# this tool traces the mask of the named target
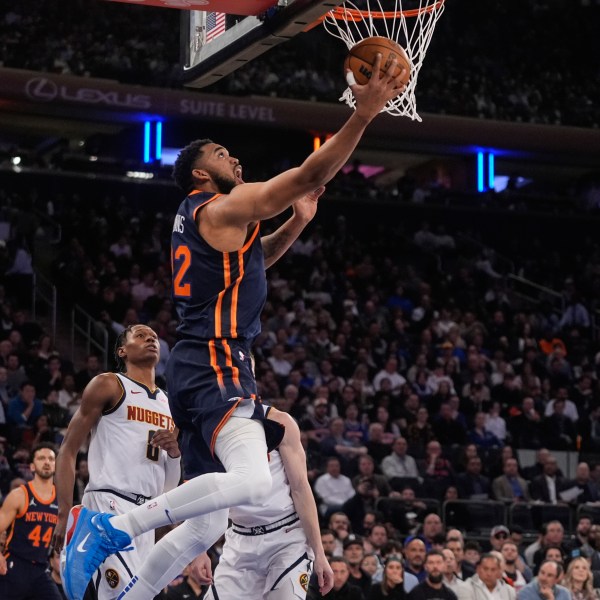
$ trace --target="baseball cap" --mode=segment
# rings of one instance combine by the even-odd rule
[[[363,541],[362,537],[359,536],[354,534],[350,534],[343,542],[343,549],[345,550],[349,547],[353,545],[358,545],[362,547],[363,545]]]
[[[490,536],[494,537],[500,533],[505,533],[508,537],[510,533],[509,529],[505,526],[503,525],[499,525],[492,528]]]

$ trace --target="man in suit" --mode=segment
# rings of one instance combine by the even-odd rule
[[[577,465],[574,479],[570,483],[571,486],[579,489],[581,493],[572,501],[575,505],[592,502],[596,502],[600,500],[600,492],[595,482],[591,479],[589,466],[587,462],[582,462]]]
[[[493,480],[492,485],[492,491],[493,497],[497,500],[507,502],[523,501],[527,502],[531,500],[527,481],[518,474],[518,461],[514,458],[508,458],[504,461],[503,470],[503,474]]]
[[[558,466],[557,459],[551,454],[546,460],[543,467],[543,473],[535,477],[530,484],[529,489],[532,499],[548,503],[557,504],[560,500],[560,493],[569,487],[569,481],[563,476],[558,473]]]
[[[469,458],[465,472],[458,475],[456,480],[459,498],[464,499],[470,499],[477,500],[489,498],[491,492],[489,479],[481,474],[482,467],[482,463],[480,458],[476,456]]]

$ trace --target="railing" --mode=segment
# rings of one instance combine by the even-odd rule
[[[47,239],[50,244],[58,244],[62,239],[62,228],[61,224],[48,215],[41,211],[33,209],[35,216],[39,219],[43,229],[47,234]]]
[[[562,294],[550,288],[543,286],[523,277],[513,274],[508,274],[508,280],[512,283],[511,292],[518,297],[531,303],[537,305],[541,302],[545,301],[549,302],[555,312],[562,313],[565,307],[565,300]]]
[[[49,322],[48,325],[49,332],[54,343],[56,341],[57,323],[57,290],[53,283],[40,273],[34,270],[32,281],[32,320],[39,321],[41,317],[47,318]],[[43,305],[44,311],[40,311],[40,305]]]
[[[71,358],[74,363],[76,362],[75,352],[76,350],[76,334],[79,334],[83,339],[86,346],[86,355],[89,355],[93,349],[98,352],[104,371],[108,371],[108,333],[104,325],[100,323],[85,311],[78,305],[74,305],[71,315]]]

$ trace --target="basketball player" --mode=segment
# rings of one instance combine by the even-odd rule
[[[397,62],[393,59],[383,78],[374,77],[365,85],[351,85],[358,106],[338,132],[297,167],[284,172],[265,182],[244,184],[241,165],[225,148],[208,140],[195,140],[180,152],[174,168],[174,179],[187,195],[175,218],[172,237],[173,295],[180,319],[179,339],[170,356],[167,371],[171,410],[176,424],[181,430],[182,455],[196,462],[195,472],[204,473],[153,501],[148,507],[140,507],[117,517],[83,510],[72,514],[73,530],[67,541],[67,561],[64,575],[65,589],[72,600],[80,600],[86,582],[104,557],[126,547],[132,538],[144,532],[181,521],[202,539],[205,550],[226,530],[228,507],[265,502],[271,491],[272,482],[266,453],[277,446],[283,436],[283,428],[268,420],[258,402],[250,357],[252,341],[260,331],[260,315],[266,296],[265,268],[273,264],[289,247],[316,212],[317,201],[325,186],[349,159],[367,127],[389,101],[404,91],[400,76],[392,77]],[[271,236],[259,237],[260,221],[279,215],[292,206],[294,214]],[[76,551],[84,541],[95,548],[94,553]],[[377,55],[373,71],[379,72],[382,57]],[[210,518],[194,522],[194,518],[209,514]],[[135,589],[136,581],[126,591]]]
[[[269,465],[273,483],[272,492],[266,501],[259,505],[245,505],[229,509],[229,516],[233,524],[226,532],[226,539],[213,586],[206,596],[206,600],[290,600],[294,598],[305,598],[309,579],[313,568],[323,595],[333,587],[333,574],[322,545],[316,503],[308,480],[305,453],[301,443],[298,425],[290,415],[263,405],[267,417],[285,426],[285,435],[277,450],[270,453]],[[188,557],[199,541],[188,537],[186,527],[180,526],[168,533],[157,545],[157,554],[168,556],[171,563],[167,574],[155,579],[155,572],[161,566],[148,561],[135,576],[143,581],[155,580],[154,588],[145,587],[147,599],[153,597],[179,572],[187,565]],[[210,561],[205,553],[194,561],[194,573],[202,585],[210,583]],[[138,593],[139,587],[132,587],[132,593]]]
[[[56,454],[53,444],[43,443],[34,448],[31,454],[30,468],[33,473],[33,480],[12,490],[7,496],[0,510],[0,533],[8,530],[7,540],[3,556],[0,553],[0,599],[5,600],[61,600],[61,596],[57,587],[47,572],[51,540],[58,518],[58,506],[56,502],[56,490],[53,482]]]
[[[56,477],[58,490],[59,522],[55,534],[55,547],[60,549],[63,543],[68,514],[72,507],[76,457],[91,431],[88,454],[89,478],[82,500],[83,507],[116,515],[122,514],[177,486],[180,480],[180,452],[173,431],[174,427],[165,393],[155,385],[155,367],[160,357],[158,335],[147,325],[131,325],[120,334],[115,344],[115,357],[125,372],[100,374],[90,381],[83,393],[80,407],[71,420],[58,456]],[[91,597],[107,600],[112,600],[140,566],[154,544],[155,532],[150,531],[135,538],[131,544],[133,550],[108,557],[94,574],[89,583]]]

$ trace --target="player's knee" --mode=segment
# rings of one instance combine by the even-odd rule
[[[272,487],[272,478],[270,472],[268,471],[262,471],[255,473],[251,480],[249,481],[250,485],[247,486],[248,500],[248,504],[260,504],[266,501],[270,495]]]

